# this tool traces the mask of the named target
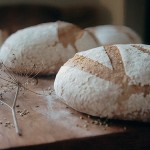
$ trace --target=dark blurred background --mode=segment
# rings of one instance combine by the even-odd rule
[[[18,30],[29,26],[34,25],[41,23],[55,21],[60,20],[69,22],[74,23],[84,28],[85,27],[108,24],[119,25],[125,25],[130,27],[138,33],[142,38],[144,43],[150,44],[150,21],[149,17],[150,11],[150,0],[0,0],[0,29],[6,30],[10,34]]]

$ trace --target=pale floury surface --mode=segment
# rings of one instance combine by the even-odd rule
[[[146,121],[150,122],[150,56],[150,46],[141,44],[127,44],[123,45],[115,45],[95,48],[90,50],[78,53],[75,56],[62,66],[56,77],[54,85],[55,90],[60,99],[71,107],[81,112],[96,116],[111,118],[116,119],[131,120]]]
[[[130,28],[125,26],[109,25],[101,25],[99,26],[91,27],[84,29],[90,32],[94,37],[95,35],[95,37],[99,43],[100,46],[116,44],[138,44],[142,43],[142,41],[140,37],[135,31]]]
[[[93,37],[87,32],[82,30],[78,27],[70,23],[63,22],[61,21],[57,21],[59,22],[55,22],[42,24],[35,26],[29,27],[18,31],[10,36],[5,42],[1,48],[0,57],[0,58],[3,62],[8,67],[13,71],[19,73],[25,73],[23,72],[36,74],[38,73],[44,75],[56,73],[60,67],[62,65],[77,52],[78,52],[89,49],[95,47],[99,46],[98,45]],[[36,66],[36,69],[31,69]]]

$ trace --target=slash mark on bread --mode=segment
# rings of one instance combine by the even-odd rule
[[[111,62],[113,69],[113,70],[110,69],[104,65],[98,62],[91,59],[78,54],[77,54],[65,64],[65,66],[76,67],[79,69],[89,73],[96,76],[100,78],[114,83],[120,85],[121,89],[122,87],[122,92],[118,98],[117,99],[118,102],[124,101],[129,99],[132,94],[144,93],[144,95],[142,96],[146,97],[146,95],[150,94],[150,85],[146,85],[142,86],[140,84],[138,85],[129,85],[129,83],[131,80],[132,79],[128,76],[127,76],[125,71],[124,66],[120,52],[117,46],[105,46],[104,48]],[[121,104],[120,107],[119,109],[121,109]]]

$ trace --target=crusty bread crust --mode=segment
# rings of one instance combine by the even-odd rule
[[[41,75],[56,74],[61,66],[70,58],[77,52],[78,52],[99,46],[90,34],[75,25],[74,25],[70,23],[59,21],[56,22],[46,23],[26,28],[18,31],[10,36],[5,42],[1,49],[0,56],[0,58],[7,67],[10,68],[13,72],[20,73],[37,74]],[[36,69],[33,69],[33,66],[36,66]],[[84,44],[87,43],[89,44]]]
[[[58,71],[54,85],[56,93],[65,103],[77,110],[91,115],[116,119],[132,120],[145,121],[150,121],[150,63],[150,46],[141,44],[135,45],[118,45],[106,46],[93,49],[85,52],[77,53],[74,57],[64,64],[64,66],[60,70],[60,74]],[[94,60],[94,56],[90,56],[96,51],[98,55],[103,55],[103,57],[98,57]],[[140,65],[134,61],[135,57],[139,58]],[[106,64],[105,60],[109,58],[109,62]],[[104,51],[106,52],[106,56],[104,55]],[[130,56],[127,55],[131,52]],[[133,50],[136,53],[132,53]],[[65,75],[68,78],[64,78]],[[110,67],[110,62],[112,67]]]
[[[142,43],[142,41],[140,37],[135,31],[130,28],[125,26],[109,25],[101,25],[99,26],[91,27],[84,29],[90,32],[97,40],[98,41],[100,46],[116,44],[138,44]]]

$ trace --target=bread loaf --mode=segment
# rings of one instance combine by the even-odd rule
[[[89,31],[97,40],[98,41],[100,46],[116,44],[135,44],[142,43],[142,41],[138,34],[130,28],[125,26],[106,25],[100,25],[102,26],[90,27],[86,29],[85,30]]]
[[[77,52],[89,49],[95,47],[99,46],[98,45],[92,36],[86,31],[82,30],[78,27],[70,23],[59,21],[55,22],[54,22],[42,24],[30,27],[20,30],[17,32],[11,35],[5,42],[1,48],[0,57],[0,58],[7,67],[12,71],[17,72],[15,73],[35,74],[44,75],[57,73],[57,72],[61,65],[62,65]]]
[[[106,117],[110,119],[117,119],[130,120],[145,121],[150,122],[150,46],[141,44],[119,44],[121,45],[104,46],[96,48],[86,51],[78,53],[71,59],[64,64],[60,69],[56,77],[54,84],[54,88],[56,93],[62,101],[74,109],[87,114],[95,116]]]

